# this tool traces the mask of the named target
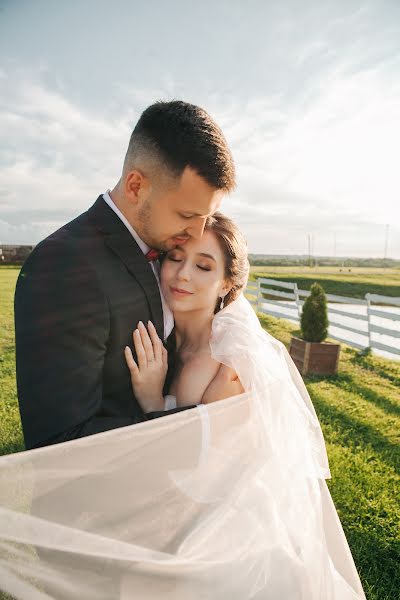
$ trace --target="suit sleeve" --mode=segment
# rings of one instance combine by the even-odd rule
[[[16,359],[18,397],[26,447],[31,448],[42,445],[45,441],[73,428],[86,426],[93,433],[110,429],[106,422],[89,424],[100,407],[102,396],[102,372],[109,331],[109,310],[95,271],[88,262],[69,241],[61,240],[51,241],[47,240],[35,249],[26,262],[20,274],[17,284],[15,299]]]
[[[197,407],[195,406],[197,405],[189,405],[187,406],[174,408],[166,411],[157,411],[149,412],[145,414],[147,420],[148,419],[149,420],[165,416],[186,410]]]
[[[82,437],[121,427],[129,426],[137,422],[133,418],[125,417],[95,417],[90,418],[86,421],[61,433],[51,437],[36,444],[36,447],[44,446],[73,440]],[[166,411],[155,411],[144,414],[144,420],[151,420],[193,408],[195,408],[195,405],[191,406],[180,407]]]

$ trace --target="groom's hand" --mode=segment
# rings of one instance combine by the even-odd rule
[[[244,393],[244,389],[235,371],[231,368],[221,363],[217,374],[206,389],[202,398],[201,403],[206,404]]]
[[[149,320],[148,325],[149,333],[141,321],[136,329],[133,333],[133,342],[137,359],[136,363],[129,345],[125,349],[125,356],[128,367],[130,371],[132,387],[135,395],[144,413],[164,410],[165,402],[162,393],[168,366],[167,352],[158,336],[154,326]]]

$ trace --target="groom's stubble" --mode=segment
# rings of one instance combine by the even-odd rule
[[[148,196],[142,199],[137,208],[134,228],[143,241],[151,247],[164,251],[169,251],[192,237],[199,239],[203,233],[207,217],[213,214],[219,207],[225,192],[212,187],[192,169],[187,168],[182,176],[170,181],[159,181],[154,185],[150,185]]]
[[[158,239],[154,236],[154,218],[153,220],[154,211],[151,197],[138,209],[137,221],[138,225],[137,226],[138,233],[140,237],[146,244],[152,248],[155,248],[161,251],[167,251],[173,248],[171,239],[164,240]],[[176,232],[176,234],[171,238],[178,237],[184,239],[188,239],[191,237],[184,231]]]

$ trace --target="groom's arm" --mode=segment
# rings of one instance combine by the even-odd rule
[[[133,418],[127,417],[92,417],[85,422],[60,433],[45,440],[35,444],[35,447],[45,446],[65,442],[114,429],[129,426],[137,422]],[[166,411],[155,411],[144,414],[144,420],[151,420],[195,407],[196,406],[188,406],[184,407],[180,407]]]
[[[146,419],[150,419],[149,420],[172,414],[186,410],[197,407],[195,406],[197,405],[188,405],[190,406],[179,407],[165,411],[153,411],[146,413],[145,414]]]
[[[70,240],[58,236],[38,245],[27,260],[19,276],[15,297],[16,357],[18,397],[26,447],[31,448],[42,445],[77,428],[84,435],[113,428],[115,424],[106,417],[94,417],[99,410],[102,399],[102,373],[109,331],[109,313],[107,303],[93,268]]]

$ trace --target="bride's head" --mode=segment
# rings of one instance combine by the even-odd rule
[[[161,286],[165,298],[174,313],[193,311],[206,311],[211,315],[218,312],[222,297],[225,306],[234,300],[247,283],[249,268],[246,243],[240,231],[233,221],[221,213],[217,212],[207,219],[203,235],[200,239],[191,238],[183,245],[169,251],[164,258],[161,271]]]

